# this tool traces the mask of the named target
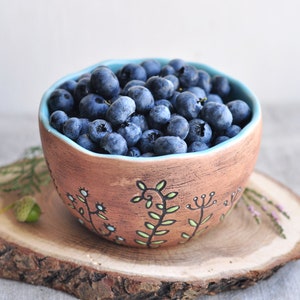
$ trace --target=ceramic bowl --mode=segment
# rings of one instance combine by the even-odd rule
[[[66,207],[79,222],[98,235],[120,245],[152,248],[178,245],[209,231],[216,226],[222,226],[222,222],[240,198],[250,175],[254,168],[260,147],[262,121],[259,100],[244,84],[206,65],[190,62],[194,66],[206,70],[210,75],[221,74],[228,78],[232,87],[231,98],[241,98],[248,103],[252,110],[252,119],[238,135],[216,146],[200,152],[140,158],[94,153],[84,149],[54,129],[49,124],[49,116],[47,101],[51,92],[67,79],[77,79],[80,75],[89,72],[99,65],[108,65],[114,72],[125,64],[131,62],[139,63],[141,60],[113,60],[101,62],[86,69],[63,78],[50,87],[43,95],[39,111],[39,126],[43,150],[55,187]],[[166,59],[159,59],[162,64],[168,63]]]

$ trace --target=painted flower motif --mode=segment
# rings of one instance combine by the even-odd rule
[[[67,193],[67,196],[70,201],[74,203],[76,202],[75,198],[73,197],[74,196],[69,193]]]
[[[103,203],[104,202],[100,203],[98,201],[96,205],[97,213],[101,212],[105,214],[107,212],[106,208]]]
[[[87,190],[84,188],[80,188],[79,190],[80,194],[84,197],[88,197],[88,190]]]
[[[113,225],[105,223],[104,224],[105,228],[110,232],[115,232],[116,230],[116,229]]]

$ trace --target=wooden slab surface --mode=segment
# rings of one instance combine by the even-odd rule
[[[41,219],[36,224],[25,224],[17,222],[11,212],[0,215],[0,277],[41,285],[64,291],[81,299],[195,299],[202,294],[213,294],[232,289],[246,288],[270,276],[287,262],[300,258],[300,199],[292,191],[265,175],[255,172],[251,177],[249,185],[284,207],[290,216],[289,220],[282,217],[280,221],[285,230],[286,240],[279,236],[270,222],[264,218],[259,226],[241,202],[237,206],[219,227],[208,233],[180,246],[158,249],[141,249],[129,248],[113,244],[96,236],[83,227],[69,213],[63,205],[52,185],[48,185],[37,198],[43,212]],[[0,206],[4,206],[11,202],[13,194],[0,194]]]

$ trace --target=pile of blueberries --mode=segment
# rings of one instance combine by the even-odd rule
[[[247,103],[241,99],[230,99],[231,84],[225,76],[217,75],[212,76],[205,71],[197,68],[181,59],[170,59],[167,64],[163,65],[156,59],[146,59],[140,63],[127,63],[114,73],[108,66],[99,66],[90,72],[82,75],[75,80],[69,80],[65,82],[52,92],[47,102],[50,114],[50,125],[60,132],[86,149],[99,153],[140,157],[158,156],[172,154],[201,151],[223,142],[237,135],[246,124],[250,121],[252,113]]]

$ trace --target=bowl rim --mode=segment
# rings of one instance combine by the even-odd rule
[[[227,77],[230,83],[231,83],[238,87],[247,97],[246,101],[252,110],[252,117],[249,123],[241,130],[239,134],[219,144],[199,152],[190,152],[178,154],[171,154],[159,156],[143,157],[133,157],[121,155],[104,154],[93,152],[84,148],[58,131],[50,125],[50,116],[47,104],[48,99],[51,93],[63,83],[68,80],[77,79],[82,75],[90,72],[98,66],[109,66],[113,71],[117,71],[119,68],[128,63],[135,63],[139,64],[145,60],[154,59],[158,61],[163,65],[167,64],[171,59],[164,58],[148,57],[149,58],[127,59],[115,59],[105,60],[89,66],[76,72],[74,72],[62,77],[51,85],[43,94],[41,100],[38,113],[39,122],[43,125],[47,132],[53,135],[61,141],[67,144],[76,150],[92,157],[96,157],[137,163],[139,162],[168,160],[173,158],[180,159],[191,157],[199,157],[206,156],[210,154],[214,154],[239,142],[252,131],[253,127],[260,122],[262,113],[260,102],[255,94],[242,82],[208,65],[199,62],[185,61],[187,63],[192,65],[198,69],[202,69],[211,75],[219,75]]]

